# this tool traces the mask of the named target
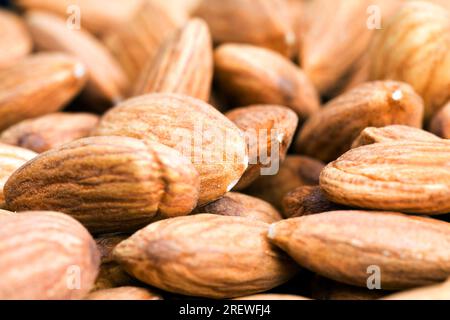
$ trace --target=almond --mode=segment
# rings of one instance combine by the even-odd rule
[[[433,118],[430,125],[430,131],[437,135],[438,136],[446,139],[450,139],[450,100]]]
[[[183,155],[190,159],[200,174],[201,183],[199,204],[201,205],[216,200],[232,189],[237,183],[246,169],[248,161],[245,150],[246,146],[243,134],[234,124],[218,111],[208,104],[200,100],[183,95],[167,94],[151,94],[127,100],[112,109],[103,116],[99,126],[93,134],[100,135],[114,135],[129,136],[159,142],[176,149]]]
[[[270,50],[249,45],[231,44],[225,44],[216,49],[215,56],[215,66],[217,79],[221,89],[225,92],[233,104],[241,106],[255,104],[270,104],[283,105],[291,108],[299,115],[300,119],[304,120],[319,110],[320,101],[317,92],[302,70],[290,61],[277,53]]]
[[[32,11],[27,14],[26,19],[34,41],[38,49],[47,51],[52,50],[66,52],[80,59],[85,65],[89,74],[89,81],[86,89],[86,93],[93,103],[106,104],[121,100],[125,94],[129,86],[127,77],[120,65],[102,43],[84,30],[71,29],[67,27],[65,20],[57,16],[44,12]]]
[[[43,115],[57,111],[63,108],[82,88],[86,81],[86,75],[84,67],[80,62],[68,56],[54,53],[43,53],[31,56],[12,66],[0,70],[0,132],[23,120]]]
[[[42,154],[19,169],[9,179],[5,187],[5,197],[8,208],[15,211],[35,209],[56,210],[69,214],[81,222],[93,233],[118,232],[134,231],[156,219],[161,219],[190,213],[196,206],[198,195],[198,174],[192,165],[176,151],[156,142],[146,143],[136,139],[124,137],[93,137],[78,140]]]
[[[0,68],[8,67],[21,59],[30,53],[32,49],[32,41],[25,24],[19,17],[5,10],[0,10]]]
[[[7,129],[0,134],[0,142],[32,150],[39,153],[47,151],[50,149],[58,147],[64,144],[90,135],[91,131],[95,128],[99,121],[99,117],[95,115],[86,113],[55,113],[33,119],[25,120]]]
[[[115,288],[100,290],[89,294],[86,298],[88,300],[162,300],[162,297],[160,295],[143,288],[135,287],[118,287],[120,288]]]
[[[393,124],[402,124],[419,128],[422,126],[424,108],[422,100],[409,85],[397,82],[387,81],[365,83],[331,101],[319,112],[311,117],[305,124],[301,131],[296,143],[296,150],[301,153],[321,160],[325,162],[333,161],[351,148],[353,142],[366,127],[382,127]]]
[[[413,301],[422,300],[450,300],[450,279],[440,284],[418,288],[393,294],[383,298],[385,300],[415,300]]]
[[[171,292],[186,295],[220,299],[243,296],[265,291],[283,283],[295,275],[295,269],[289,260],[273,248],[264,237],[268,228],[268,224],[240,217],[227,217],[215,215],[205,214],[171,219],[154,223],[138,232],[130,238],[117,246],[114,251],[114,255],[127,271],[140,280],[155,287]]]
[[[327,196],[331,201],[345,205],[378,210],[392,210],[409,213],[434,214],[444,214],[450,212],[450,144],[445,141],[420,142],[412,141],[397,141],[370,145],[351,150],[334,162],[329,164],[321,173],[320,184]]]
[[[337,211],[285,220],[271,226],[269,237],[272,242],[287,252],[301,265],[321,275],[339,282],[357,286],[366,287],[370,276],[367,269],[372,266],[376,266],[380,269],[381,289],[400,289],[435,283],[446,279],[450,274],[450,224],[429,218],[413,217],[400,214],[381,212],[349,211]]]
[[[284,300],[311,300],[309,299],[301,296],[285,294],[258,294],[256,295],[248,296],[240,298],[234,299],[237,300],[247,300],[258,301],[269,300],[273,301]]]
[[[99,257],[94,241],[85,228],[73,219],[63,214],[52,212],[24,212],[7,217],[3,217],[0,226],[0,276],[2,280],[0,284],[0,298],[13,300],[20,299],[34,300],[71,299],[79,299],[84,297],[89,291],[93,284],[98,271]]]
[[[173,37],[163,44],[154,60],[150,60],[147,66],[143,70],[135,87],[134,95],[139,95],[156,92],[185,94],[205,101],[209,101],[213,71],[213,58],[211,37],[206,23],[199,19],[192,19]]]
[[[287,152],[290,146],[298,124],[298,118],[296,114],[288,108],[280,106],[259,105],[234,109],[225,115],[238,126],[246,135],[249,160],[249,166],[234,190],[241,190],[247,187],[257,179],[261,175],[277,175],[280,164],[284,161]]]
[[[246,43],[271,49],[280,53],[286,56],[291,56],[294,51],[296,43],[295,33],[292,29],[290,22],[289,12],[289,8],[283,0],[230,0],[226,1],[218,0],[209,0],[201,2],[195,13],[207,22],[211,30],[215,42],[220,44],[227,42]]]

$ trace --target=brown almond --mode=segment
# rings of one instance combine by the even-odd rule
[[[138,279],[157,288],[171,292],[185,295],[220,299],[238,297],[266,291],[285,282],[295,275],[296,271],[290,261],[271,246],[265,237],[269,225],[264,223],[240,217],[228,217],[206,214],[171,219],[154,223],[138,232],[115,248],[114,253],[115,257],[128,272]]]
[[[134,89],[134,95],[138,96],[148,93],[175,93],[188,95],[205,101],[209,100],[211,88],[213,72],[213,58],[211,37],[206,23],[200,19],[192,19],[177,33],[165,43],[162,46],[154,60],[149,61],[147,66],[143,69]]]
[[[298,118],[296,114],[288,108],[280,106],[260,105],[235,109],[225,114],[231,120],[243,131],[246,136],[249,159],[249,166],[234,190],[241,190],[246,188],[252,183],[261,175],[276,175],[282,162],[284,161],[287,152],[290,146],[298,124]]]
[[[88,293],[92,286],[96,277],[100,260],[94,241],[86,229],[74,219],[60,213],[50,212],[24,212],[7,217],[3,217],[0,226],[0,276],[2,280],[0,284],[0,298],[11,300],[52,300],[81,299]]]
[[[216,75],[220,89],[224,92],[234,105],[271,104],[287,106],[296,112],[302,121],[319,110],[320,101],[315,88],[300,68],[284,57],[273,51],[258,47],[241,44],[225,44],[215,50],[215,67]]]
[[[285,220],[271,226],[269,234],[270,241],[283,249],[301,265],[321,275],[339,282],[364,287],[370,284],[371,268],[378,269],[382,289],[398,289],[407,288],[430,284],[444,280],[450,275],[450,224],[429,218],[413,217],[400,214],[383,212],[349,211],[335,211],[320,214]]]
[[[95,128],[99,121],[99,117],[93,114],[83,113],[54,113],[37,118],[25,120],[17,124],[12,126],[0,134],[0,142],[32,150],[39,153],[61,146],[61,145],[90,135],[91,131]]]
[[[422,100],[409,85],[391,81],[379,81],[366,83],[342,95],[328,103],[322,110],[311,117],[304,125],[296,142],[296,150],[300,153],[328,162],[333,161],[351,148],[353,142],[366,127],[382,127],[393,124],[401,124],[421,128],[423,119],[423,104]]]
[[[437,135],[438,136],[445,139],[450,139],[450,100],[433,118],[430,125],[430,131]]]
[[[124,137],[94,137],[78,140],[42,154],[19,169],[9,179],[4,190],[7,207],[14,211],[30,210],[38,208],[59,211],[69,214],[81,222],[93,233],[120,232],[134,231],[157,219],[189,214],[196,207],[199,185],[198,174],[190,162],[174,150],[156,142],[146,143],[140,140]]]
[[[351,150],[334,162],[329,164],[321,173],[320,184],[328,199],[339,204],[377,210],[391,210],[410,213],[432,214],[444,214],[450,212],[450,144],[445,141],[422,142],[398,141],[370,145]]]
[[[0,132],[13,125],[23,120],[55,112],[63,108],[73,97],[79,93],[86,81],[86,74],[84,66],[77,60],[63,54],[51,53],[42,53],[33,55],[10,67],[6,68],[0,70]]]
[[[200,175],[201,182],[199,206],[218,199],[235,186],[246,169],[248,161],[245,150],[246,146],[244,136],[240,129],[217,110],[205,102],[184,95],[166,94],[151,94],[127,100],[112,109],[103,116],[99,126],[93,134],[100,135],[112,135],[129,136],[152,141],[156,141],[176,149],[193,163]]]
[[[147,289],[136,287],[120,287],[114,288],[101,290],[90,293],[86,298],[86,300],[162,300],[162,297],[158,294],[151,291]]]

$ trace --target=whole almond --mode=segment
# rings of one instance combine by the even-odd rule
[[[237,183],[246,169],[248,161],[245,150],[246,146],[243,134],[234,124],[218,111],[208,104],[200,100],[183,95],[167,94],[151,94],[127,100],[112,109],[103,116],[99,126],[93,134],[100,135],[117,135],[134,137],[152,141],[157,141],[170,147],[175,148],[186,157],[190,158],[200,175],[201,183],[199,204],[201,205],[216,200],[232,189]]]
[[[91,289],[98,271],[99,257],[94,241],[88,232],[76,221],[68,216],[53,212],[25,212],[1,218],[0,231],[0,275],[2,280],[0,284],[0,298],[13,300],[20,299],[36,300],[69,299],[79,299],[84,297]]]
[[[165,43],[162,46],[154,60],[149,61],[148,65],[144,68],[136,85],[134,91],[134,95],[139,95],[156,92],[185,94],[205,101],[209,101],[213,72],[213,58],[211,37],[206,23],[199,19],[192,19],[176,34]]]
[[[136,287],[120,287],[114,288],[101,290],[90,293],[86,298],[88,300],[162,300],[162,297],[158,294],[154,293],[147,289]]]
[[[393,124],[402,124],[419,128],[422,126],[424,108],[422,100],[409,85],[391,81],[380,81],[363,84],[331,101],[319,112],[312,116],[304,125],[296,142],[296,150],[301,153],[321,160],[325,162],[333,161],[351,148],[353,142],[366,127],[382,127]]]
[[[267,223],[273,223],[283,219],[279,212],[271,205],[263,200],[243,194],[234,192],[229,192],[220,199],[205,206],[198,208],[197,211],[226,216],[236,216],[243,217]]]
[[[0,132],[13,125],[23,120],[55,112],[63,108],[73,97],[79,93],[86,81],[86,73],[83,65],[76,60],[66,55],[54,53],[44,53],[31,56],[12,66],[0,70]]]
[[[271,226],[269,233],[270,241],[283,249],[301,265],[321,275],[339,282],[363,287],[367,286],[369,275],[368,268],[375,265],[380,269],[381,289],[400,289],[435,283],[446,279],[450,273],[450,224],[429,218],[413,217],[400,214],[383,212],[349,211],[335,211],[320,214],[285,220]]]
[[[422,300],[450,300],[450,280],[445,281],[445,282],[435,285],[418,288],[393,294],[383,298],[383,300],[415,300],[413,301]]]
[[[450,100],[433,118],[430,125],[430,131],[442,138],[449,139],[450,139]]]
[[[422,96],[425,102],[425,118],[430,119],[450,98],[450,50],[450,12],[439,6],[422,1],[411,1],[406,3],[384,29],[376,31],[377,35],[373,42],[371,75],[372,79],[392,79],[407,82]]]
[[[450,144],[445,141],[420,142],[412,141],[399,141],[374,144],[351,150],[334,162],[329,164],[321,173],[320,185],[327,196],[331,201],[345,205],[369,209],[384,210],[391,210],[410,213],[432,214],[444,214],[450,212]]]
[[[285,282],[295,275],[296,270],[290,261],[271,246],[265,237],[269,225],[264,223],[240,217],[228,217],[206,214],[171,219],[154,223],[138,232],[115,248],[114,253],[115,257],[127,271],[140,280],[155,287],[171,292],[186,295],[220,299],[243,296],[266,291]]]
[[[300,119],[304,120],[319,110],[320,101],[315,88],[300,68],[284,57],[273,51],[258,47],[241,44],[225,44],[215,50],[215,70],[219,85],[233,104],[241,106],[255,104],[275,104],[289,107],[299,115]]]
[[[352,148],[356,148],[362,146],[377,143],[395,141],[401,140],[418,141],[440,141],[441,139],[437,136],[433,134],[423,130],[408,126],[400,125],[390,125],[392,126],[380,127],[382,128],[369,127],[363,130],[353,143]]]
[[[132,138],[122,137],[94,137],[78,140],[42,154],[19,169],[9,179],[4,190],[7,208],[16,211],[39,209],[56,210],[69,214],[81,222],[93,233],[118,232],[134,231],[154,220],[188,214],[196,207],[199,184],[198,175],[194,167],[176,151],[156,142],[148,143]]]
[[[21,59],[30,53],[32,49],[32,40],[23,21],[17,16],[5,10],[0,10],[0,68],[8,67]]]
[[[6,182],[12,173],[28,161],[37,156],[37,154],[31,151],[24,149],[0,143],[0,208],[5,207],[3,189]]]
[[[129,85],[127,77],[120,65],[102,43],[83,29],[68,28],[65,20],[57,16],[45,12],[31,11],[26,16],[26,20],[36,46],[39,50],[53,50],[66,52],[76,57],[82,61],[88,70],[89,76],[89,81],[86,90],[86,94],[93,102],[100,105],[118,101],[123,98]]]
[[[64,144],[90,135],[91,131],[95,128],[99,121],[99,117],[93,114],[83,113],[54,113],[37,118],[25,120],[17,124],[12,126],[0,134],[0,142],[32,150],[39,153],[47,151],[50,149],[58,147]]]
[[[285,2],[281,0],[230,0],[226,1],[218,0],[209,0],[201,2],[195,13],[198,16],[204,19],[208,24],[213,36],[214,42],[221,44],[227,42],[246,43],[271,49],[280,53],[286,56],[291,56],[295,50],[296,42],[295,33],[292,28],[289,15],[289,8]]]
[[[249,166],[234,190],[241,190],[246,188],[252,183],[261,175],[276,175],[281,164],[284,160],[287,152],[290,146],[298,124],[298,118],[296,114],[288,108],[280,106],[258,105],[235,109],[225,114],[233,122],[246,134],[248,154],[249,156]]]

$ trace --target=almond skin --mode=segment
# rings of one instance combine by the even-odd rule
[[[450,98],[450,12],[439,6],[422,1],[408,1],[400,10],[387,24],[385,28],[376,32],[376,37],[372,46],[371,61],[372,59],[371,79],[392,79],[407,82],[422,96],[425,102],[425,117],[428,121]]]
[[[49,51],[50,50],[66,52],[76,57],[82,61],[86,67],[89,74],[89,81],[86,90],[86,94],[92,102],[101,105],[119,101],[124,97],[129,85],[127,77],[120,65],[102,43],[89,33],[82,29],[78,30],[73,30],[68,28],[64,19],[54,15],[44,12],[33,11],[26,14],[26,20],[36,46],[39,50]]]
[[[280,106],[260,105],[262,106],[251,106],[235,109],[225,114],[232,121],[246,134],[249,159],[249,166],[234,190],[241,190],[246,188],[257,179],[260,175],[269,174],[274,175],[278,173],[277,169],[285,159],[288,150],[290,146],[298,124],[298,118],[296,114],[288,108]],[[271,171],[264,174],[264,168]]]
[[[205,204],[218,199],[235,186],[246,169],[248,163],[245,140],[242,132],[234,124],[218,111],[208,104],[200,100],[183,95],[167,94],[151,94],[127,100],[112,109],[103,116],[99,126],[93,134],[98,135],[113,135],[128,136],[153,141],[157,141],[170,147],[175,148],[186,157],[190,158],[200,175],[201,183],[199,205]]]
[[[5,187],[5,197],[8,208],[14,211],[31,210],[37,208],[48,210],[56,210],[69,214],[81,222],[93,233],[118,232],[134,231],[156,219],[161,219],[188,214],[196,207],[199,185],[198,174],[192,165],[176,151],[158,143],[145,143],[136,139],[124,137],[93,137],[78,140],[42,154],[19,169],[9,179]],[[32,193],[27,191],[36,190]]]
[[[417,213],[430,215],[437,214],[444,214],[450,212],[450,144],[445,141],[421,142],[407,141],[374,144],[351,150],[334,162],[330,164],[321,172],[320,185],[330,200],[339,204],[377,210],[390,210],[411,213]]]
[[[450,280],[448,280],[440,284],[413,289],[393,294],[383,298],[383,300],[415,300],[413,301],[422,300],[450,300]]]
[[[366,83],[342,95],[328,103],[322,110],[311,117],[304,125],[296,142],[296,150],[301,153],[326,162],[333,161],[351,148],[353,142],[366,127],[382,127],[393,124],[401,124],[421,128],[423,119],[423,104],[422,100],[409,85],[391,81],[379,81]]]
[[[83,65],[77,60],[63,54],[49,53],[44,53],[31,56],[12,66],[0,70],[0,132],[11,126],[23,120],[55,112],[61,109],[76,95],[80,92],[86,81],[86,73]]]
[[[30,53],[32,49],[32,41],[25,24],[19,17],[6,10],[0,10],[0,68],[8,67],[21,59]]]
[[[253,295],[235,299],[236,300],[248,300],[257,301],[270,300],[272,301],[277,300],[275,301],[282,300],[311,300],[307,298],[300,296],[285,294],[256,294],[258,295]]]
[[[114,256],[125,269],[139,280],[163,290],[184,295],[218,299],[238,297],[266,291],[283,283],[295,275],[296,269],[289,260],[272,247],[264,237],[269,225],[264,223],[240,217],[228,217],[206,214],[192,216],[176,218],[151,224],[117,246],[114,251]]]
[[[215,50],[215,68],[218,84],[234,105],[271,104],[287,106],[296,112],[302,121],[319,110],[320,101],[317,92],[302,70],[290,61],[276,52],[263,48],[241,44],[225,44]]]
[[[258,198],[235,192],[229,192],[220,199],[207,205],[197,209],[198,212],[208,212],[208,213],[226,216],[239,216],[267,223],[273,223],[283,219],[279,212],[270,204]]]
[[[33,119],[25,120],[9,128],[0,134],[0,142],[21,147],[41,153],[60,146],[63,144],[88,136],[98,123],[99,117],[93,114],[83,113],[55,113]]]
[[[154,60],[149,61],[148,65],[143,70],[135,87],[134,94],[136,96],[154,92],[167,93],[175,93],[188,95],[205,101],[209,101],[213,74],[213,61],[212,42],[208,27],[204,21],[200,19],[192,19],[173,37],[163,44]]]
[[[86,300],[162,300],[162,297],[158,294],[154,293],[149,290],[143,288],[135,287],[121,287],[115,288],[101,290],[94,292],[90,293],[86,298]]]
[[[441,139],[437,136],[433,134],[423,130],[408,126],[400,125],[393,125],[380,128],[371,127],[364,129],[358,137],[353,143],[352,148],[357,148],[361,146],[377,143],[395,141],[401,140],[418,141],[440,141]]]
[[[430,131],[442,138],[449,139],[450,139],[450,100],[433,118],[430,127]]]
[[[31,151],[24,149],[0,143],[0,208],[5,207],[3,189],[6,182],[12,173],[16,171],[20,167],[28,161],[32,159],[38,155]]]
[[[363,287],[367,287],[367,281],[370,275],[367,271],[369,266],[379,266],[381,273],[381,289],[401,289],[430,284],[444,280],[450,275],[450,224],[429,218],[413,217],[395,213],[356,211],[335,211],[320,214],[285,220],[271,226],[269,237],[272,242],[284,250],[301,265],[321,275],[339,282]]]
[[[98,271],[100,259],[94,241],[91,236],[83,226],[73,219],[60,213],[50,212],[25,212],[1,218],[0,233],[0,275],[2,280],[0,284],[0,298],[11,300],[54,300],[81,299],[88,293],[93,284]]]
[[[194,14],[204,19],[208,24],[213,36],[214,42],[219,44],[229,42],[246,43],[267,48],[289,57],[293,54],[296,44],[295,34],[290,23],[289,8],[285,2],[281,0],[230,0],[226,1],[218,0],[210,0],[206,1],[202,1]]]

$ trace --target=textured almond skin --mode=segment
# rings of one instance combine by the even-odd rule
[[[205,101],[209,101],[213,74],[213,61],[212,42],[208,27],[205,22],[200,19],[191,19],[184,27],[165,43],[162,46],[154,60],[149,61],[148,65],[144,68],[135,87],[134,94],[136,96],[154,92],[167,93],[175,93],[188,95]]]
[[[93,239],[84,227],[73,219],[60,213],[50,212],[25,212],[6,217],[2,217],[0,227],[0,275],[2,280],[0,284],[0,299],[23,300],[54,300],[79,299],[84,297],[89,291],[94,282],[98,269],[100,258]]]
[[[383,300],[416,300],[414,301],[421,300],[450,300],[450,281],[448,280],[440,284],[414,289],[393,294],[383,298]]]
[[[320,101],[317,92],[302,70],[290,61],[277,53],[267,49],[243,44],[225,44],[215,50],[215,70],[219,85],[234,105],[242,106],[256,104],[271,104],[287,106],[296,112],[302,120],[307,118],[319,110]]]
[[[94,292],[90,293],[86,298],[86,300],[162,300],[161,296],[146,289],[137,287],[120,287],[118,288],[114,288],[101,290]]]
[[[38,155],[31,151],[24,149],[0,143],[0,209],[5,206],[4,200],[3,189],[6,182],[12,173],[28,161],[32,159]]]
[[[63,144],[88,136],[98,123],[99,117],[93,114],[83,113],[55,113],[33,119],[25,120],[7,129],[0,134],[0,142],[21,147],[41,153],[60,146]]]
[[[216,200],[234,187],[246,169],[248,161],[245,150],[246,146],[243,134],[234,124],[218,111],[203,101],[183,95],[167,94],[151,94],[127,100],[107,112],[102,118],[98,128],[93,134],[98,135],[113,135],[128,136],[153,141],[157,141],[170,147],[175,148],[186,157],[190,158],[200,175],[201,183],[199,205]],[[204,132],[214,135],[212,139],[208,138]],[[226,157],[227,152],[232,158]],[[223,142],[223,136],[227,138]]]
[[[335,211],[309,216],[285,220],[271,226],[269,237],[272,242],[284,250],[301,265],[321,275],[339,282],[359,286],[366,287],[368,278],[367,268],[374,265],[379,266],[381,273],[381,289],[400,289],[430,284],[446,279],[450,273],[450,224],[429,218],[413,217],[400,214],[381,212],[355,211]]]
[[[450,212],[450,144],[445,141],[421,142],[399,141],[370,145],[351,150],[334,162],[329,164],[321,173],[320,185],[330,200],[340,204],[378,210],[390,210],[411,213],[432,214],[444,214]]]
[[[309,185],[311,186],[319,184],[319,177],[321,172],[324,167],[323,163],[311,158],[300,156],[289,155],[281,165],[279,173],[274,176],[260,176],[245,192],[249,194],[262,199],[270,203],[281,212],[283,208],[282,203],[284,197],[287,193],[300,186]]]
[[[24,23],[19,17],[5,10],[0,10],[0,68],[7,67],[15,63],[30,53],[32,48],[32,41]]]
[[[81,15],[81,26],[96,34],[103,34],[122,26],[130,20],[141,7],[144,1],[140,0],[116,0],[112,1],[106,0],[79,0],[75,1],[67,0],[14,0],[15,3],[26,10],[40,10],[50,12],[67,19],[70,14],[71,16],[74,12],[68,10],[72,4],[79,7]]]
[[[230,0],[226,1],[218,0],[210,0],[201,2],[195,13],[198,16],[204,19],[208,24],[213,36],[214,42],[219,44],[229,42],[246,43],[271,49],[280,53],[286,56],[291,56],[294,51],[296,43],[295,33],[292,28],[289,17],[289,9],[287,5],[284,1],[276,0]]]
[[[423,104],[422,100],[409,85],[391,81],[378,81],[363,84],[331,101],[320,111],[311,117],[304,125],[296,142],[296,149],[299,153],[307,155],[326,162],[333,161],[350,149],[353,142],[366,127],[382,127],[393,124],[401,124],[421,128],[423,119]]]
[[[394,141],[402,140],[417,141],[440,141],[441,139],[437,136],[433,134],[423,130],[408,126],[400,125],[392,125],[384,127],[381,128],[369,127],[363,130],[353,143],[352,148],[357,148],[361,146],[377,143],[387,142]]]
[[[298,124],[298,118],[296,114],[286,107],[278,106],[260,105],[262,106],[251,106],[235,109],[225,114],[233,122],[247,135],[247,144],[249,159],[249,166],[234,190],[241,190],[246,188],[258,178],[262,174],[261,169],[280,166],[283,161],[290,146]],[[265,159],[261,157],[267,157],[270,159]],[[266,160],[270,161],[267,165]]]
[[[81,63],[74,59],[65,55],[53,53],[43,53],[33,55],[10,67],[6,68],[0,70],[0,131],[23,120],[55,112],[63,108],[82,88],[86,81],[85,69]]]
[[[126,27],[115,29],[107,34],[103,39],[104,43],[113,54],[121,65],[132,83],[137,79],[143,66],[154,59],[160,47],[168,37],[180,27],[187,18],[185,14],[179,12],[179,10],[171,10],[159,0],[147,0],[136,15],[132,19],[127,22]]]
[[[226,216],[236,216],[243,217],[267,223],[273,223],[283,219],[279,212],[270,204],[258,198],[235,192],[229,192],[220,199],[205,206],[198,208],[197,211]]]
[[[72,30],[68,28],[64,19],[45,12],[33,11],[26,14],[26,19],[35,44],[38,49],[46,51],[50,50],[66,52],[76,57],[82,61],[86,67],[89,74],[89,81],[86,90],[86,94],[90,99],[99,104],[114,102],[121,100],[124,96],[129,85],[127,77],[120,65],[102,43],[83,29],[77,30]]]
[[[449,139],[450,139],[450,100],[433,118],[430,125],[430,131],[442,138]]]
[[[161,219],[188,214],[196,207],[199,185],[198,174],[191,164],[176,151],[155,142],[147,144],[140,140],[124,137],[92,137],[75,141],[42,154],[19,169],[9,179],[5,187],[5,197],[8,209],[15,211],[30,210],[38,208],[49,210],[56,210],[69,214],[81,222],[93,233],[118,232],[134,231],[156,219]],[[29,190],[36,190],[31,194]]]
[[[407,82],[425,99],[425,118],[430,119],[450,98],[450,13],[441,7],[421,1],[411,1],[406,3],[384,29],[378,30],[373,45],[371,57],[372,61],[371,74],[371,79],[392,79]]]
[[[114,251],[114,255],[127,271],[143,282],[170,292],[186,295],[220,299],[243,296],[265,291],[285,282],[295,275],[295,270],[290,261],[274,249],[268,242],[265,237],[268,228],[267,224],[240,217],[228,217],[206,214],[165,220],[151,224],[117,246]]]

